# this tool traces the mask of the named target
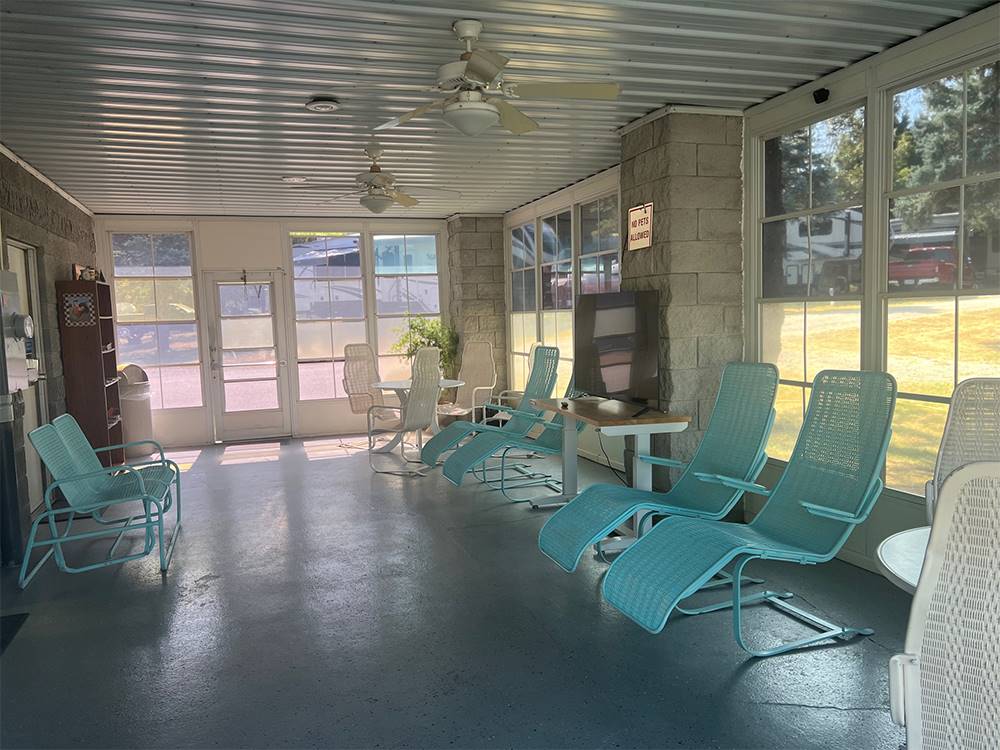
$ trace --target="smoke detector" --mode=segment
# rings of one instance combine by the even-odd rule
[[[314,97],[305,104],[305,108],[310,111],[320,113],[331,113],[336,111],[340,106],[339,100],[333,97]]]

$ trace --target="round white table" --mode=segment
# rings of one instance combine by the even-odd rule
[[[412,381],[411,379],[403,379],[399,380],[389,380],[374,382],[374,387],[384,390],[395,392],[401,406],[405,407]],[[464,381],[454,379],[442,378],[439,382],[440,389],[455,388],[464,385]],[[376,451],[380,453],[391,451],[402,439],[402,435],[398,434],[387,444]],[[436,408],[430,430],[435,434],[440,431]]]
[[[877,550],[877,558],[879,566],[886,578],[899,587],[911,594],[915,594],[928,544],[931,527],[925,526],[906,530],[893,534],[881,542]]]

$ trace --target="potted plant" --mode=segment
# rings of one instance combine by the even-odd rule
[[[413,357],[421,347],[437,347],[440,351],[441,368],[445,377],[455,378],[458,352],[458,335],[452,328],[439,320],[419,317],[410,317],[407,327],[398,340],[391,348],[391,352],[403,354],[409,358]]]

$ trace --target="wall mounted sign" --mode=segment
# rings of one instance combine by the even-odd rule
[[[653,206],[652,202],[630,208],[628,212],[628,237],[627,248],[632,251],[651,247],[652,238],[652,226]]]

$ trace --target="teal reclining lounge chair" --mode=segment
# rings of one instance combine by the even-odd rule
[[[731,363],[725,368],[709,424],[696,453],[687,465],[677,460],[640,455],[642,461],[685,470],[669,492],[662,493],[606,484],[592,485],[555,513],[539,533],[539,549],[567,572],[573,572],[586,549],[600,542],[630,517],[643,511],[649,511],[643,521],[653,514],[678,515],[718,520],[728,514],[745,492],[743,488],[703,481],[698,475],[724,475],[745,482],[755,480],[766,462],[765,446],[774,418],[773,406],[778,386],[778,370],[771,364]]]
[[[743,569],[753,559],[781,560],[806,565],[827,562],[838,553],[853,528],[868,517],[883,487],[880,475],[890,437],[896,390],[894,378],[884,372],[825,371],[814,379],[807,414],[785,471],[769,493],[763,486],[717,478],[721,482],[770,496],[764,507],[749,525],[671,516],[658,524],[616,559],[605,575],[602,587],[606,600],[651,633],[661,632],[672,609],[732,562],[732,600],[690,611],[699,614],[732,607],[735,641],[754,656],[771,656],[831,639],[847,640],[873,631],[835,625],[784,601],[791,593],[767,591],[744,597],[741,588]],[[754,648],[744,640],[741,623],[742,605],[763,601],[821,632],[768,649]]]
[[[32,524],[19,576],[19,587],[25,588],[45,562],[54,554],[59,570],[70,573],[79,573],[144,557],[152,552],[159,539],[160,570],[167,571],[181,524],[180,489],[180,471],[175,462],[165,458],[162,447],[153,440],[136,441],[95,450],[87,440],[75,419],[69,415],[63,415],[31,432],[29,438],[54,480],[44,494],[45,509]],[[63,547],[69,543],[113,535],[115,539],[103,561],[76,567],[68,566]],[[152,445],[160,457],[107,468],[102,465],[97,453],[142,444]],[[125,533],[143,530],[145,537],[142,551],[114,557]],[[164,535],[164,515],[176,504],[174,531],[167,546]],[[130,504],[142,506],[139,513],[109,518],[104,513]],[[74,520],[88,516],[100,527],[72,534]],[[29,572],[28,568],[33,549],[50,547]],[[53,508],[55,490],[60,491],[67,502],[67,507]],[[48,524],[49,538],[37,539],[41,523]],[[61,531],[58,524],[66,524]]]
[[[455,450],[444,463],[443,475],[458,487],[470,471],[476,473],[483,482],[500,491],[509,499],[516,500],[508,494],[508,490],[537,486],[543,486],[556,491],[561,491],[561,484],[550,475],[535,471],[526,471],[523,464],[507,465],[508,454],[513,450],[544,456],[559,455],[562,450],[562,431],[565,423],[560,413],[547,421],[541,414],[521,412],[501,405],[496,407],[508,413],[510,417],[530,420],[533,427],[542,427],[542,432],[535,437],[525,434],[515,434],[507,430],[484,432],[478,434]],[[564,394],[564,398],[573,398],[576,393],[571,383]],[[487,467],[486,462],[499,453],[499,465]],[[577,421],[577,432],[582,431],[586,423]],[[489,476],[498,471],[498,479]]]
[[[511,417],[500,426],[470,422],[454,422],[430,439],[421,451],[421,461],[428,466],[436,466],[442,453],[456,446],[465,438],[477,433],[494,432],[503,432],[509,435],[524,436],[536,425],[541,412],[530,404],[533,399],[550,397],[557,378],[559,351],[558,347],[537,346],[525,390],[516,408],[511,410],[496,404],[487,404],[484,410],[509,410]]]

